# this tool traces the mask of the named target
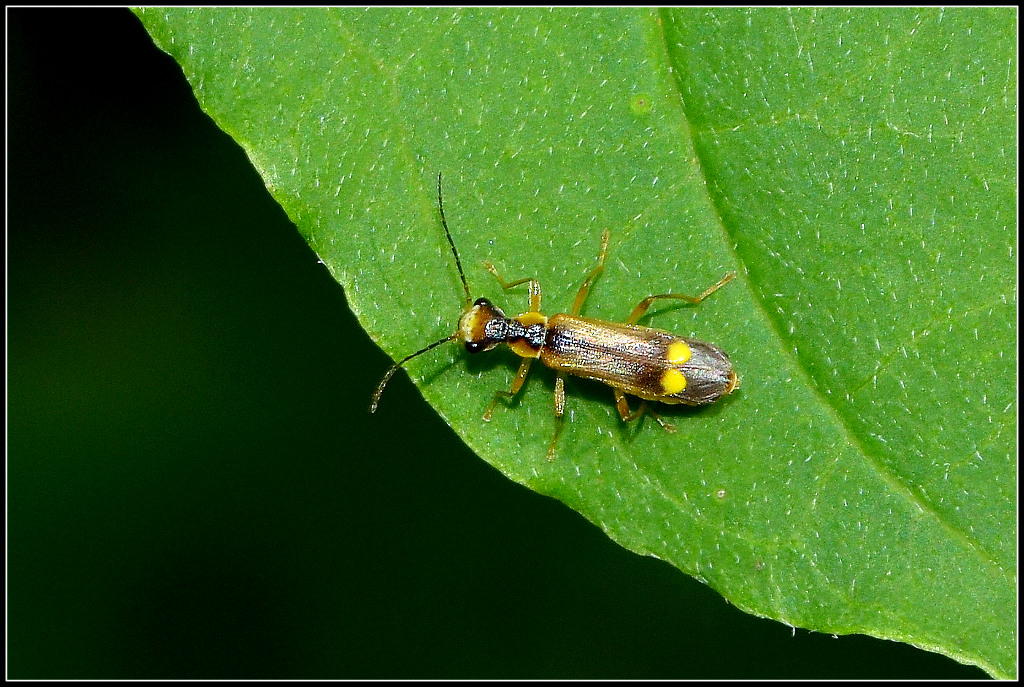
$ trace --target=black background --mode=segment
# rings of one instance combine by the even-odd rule
[[[365,414],[369,394],[390,362],[357,325],[339,288],[268,194],[241,150],[200,111],[176,63],[153,46],[137,19],[126,10],[18,10],[8,11],[8,676],[13,678],[760,677],[983,678],[983,672],[905,645],[858,636],[834,638],[751,617],[728,605],[717,593],[660,561],[628,553],[563,505],[513,484],[468,451],[400,374],[376,417]]]

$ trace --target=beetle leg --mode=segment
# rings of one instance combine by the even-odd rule
[[[597,265],[583,282],[578,292],[572,309],[571,314],[578,315],[589,292],[593,281],[603,270],[610,234],[606,229],[602,236],[602,246]]]
[[[659,415],[649,408],[645,411],[649,414],[660,424],[663,429],[670,433],[674,433],[677,431],[674,425],[663,420]]]
[[[653,295],[646,298],[638,304],[626,321],[626,324],[634,325],[646,313],[650,306],[655,300],[662,299],[677,299],[684,300],[692,304],[698,304],[707,297],[716,291],[733,278],[735,277],[735,272],[730,272],[715,284],[696,297],[682,294],[667,294]]]
[[[502,397],[513,398],[523,385],[531,364],[534,358],[523,358],[516,376],[509,391],[497,391],[490,405],[483,416],[483,420],[490,421],[491,415],[494,408],[498,402]]]
[[[494,266],[490,261],[485,261],[483,265],[497,278],[503,289],[509,289],[524,283],[529,283],[530,307],[530,312],[540,312],[541,302],[541,288],[538,280],[534,278],[525,278],[512,282],[507,282],[503,279]]]
[[[634,411],[631,411],[625,394],[621,389],[613,388],[616,401],[616,406],[621,418],[625,422],[630,422],[642,416],[647,409],[647,405],[646,401],[642,401],[638,408]]]
[[[560,373],[556,376],[554,396],[556,424],[555,431],[547,455],[548,461],[554,461],[554,451],[556,443],[562,429],[565,403],[564,382],[564,374]]]
[[[623,421],[628,422],[635,420],[645,413],[650,415],[667,431],[671,433],[675,433],[676,429],[674,425],[665,421],[654,411],[649,407],[647,401],[643,399],[636,410],[631,412],[625,393],[620,389],[614,389],[617,409]]]
[[[558,373],[556,377],[554,395],[555,411],[555,415],[560,421],[563,416],[565,404],[564,381],[565,376],[564,373]]]

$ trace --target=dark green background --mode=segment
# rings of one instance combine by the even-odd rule
[[[14,678],[249,677],[984,677],[981,671],[908,646],[859,636],[830,638],[744,615],[707,587],[659,561],[626,552],[566,507],[510,482],[469,452],[399,374],[375,417],[365,414],[370,393],[389,361],[356,325],[340,289],[269,196],[240,149],[199,110],[176,64],[156,48],[128,10],[10,10],[9,19],[8,430],[8,676]]]

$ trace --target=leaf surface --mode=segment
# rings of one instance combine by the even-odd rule
[[[477,453],[512,479],[567,503],[628,549],[666,559],[752,613],[823,632],[872,634],[938,651],[1003,677],[1016,676],[1016,13],[1009,9],[707,10],[573,9],[173,10],[138,10],[153,39],[180,63],[203,108],[244,147],[270,190],[345,289],[349,303],[371,336],[397,359],[453,332],[464,294],[439,222],[434,184],[444,173],[445,210],[474,298],[485,294],[510,313],[527,310],[525,286],[504,293],[482,264],[490,259],[507,279],[539,278],[546,313],[566,311],[598,254],[602,231],[612,231],[608,262],[584,306],[584,315],[619,321],[651,293],[699,293],[731,269],[741,276],[697,307],[658,306],[640,323],[711,341],[728,351],[742,379],[742,389],[713,407],[658,409],[680,431],[668,435],[649,418],[625,426],[606,387],[569,379],[566,421],[554,463],[544,459],[553,430],[552,374],[537,364],[519,397],[480,421],[496,390],[508,388],[519,362],[508,352],[468,359],[459,345],[443,346],[407,365],[424,396]]]

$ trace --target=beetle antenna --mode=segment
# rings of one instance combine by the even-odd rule
[[[371,414],[375,412],[380,398],[386,385],[390,379],[406,362],[443,344],[458,338],[459,333],[457,332],[450,336],[435,342],[414,353],[407,356],[400,361],[394,364],[386,373],[380,382],[372,397],[371,404],[369,410]]]
[[[406,362],[443,344],[459,338],[460,334],[457,330],[454,334],[433,343],[407,356],[392,366],[382,378],[372,397],[369,413],[374,413],[384,389],[390,379]],[[437,190],[439,211],[445,235],[451,249],[460,278],[464,288],[466,307],[470,307],[472,300],[470,291],[459,256],[446,221],[443,205],[442,188],[442,175],[439,171]]]
[[[437,189],[438,191],[438,202],[441,219],[447,240],[451,248],[459,275],[465,290],[465,301],[467,308],[472,303],[472,299],[457,250],[447,225],[443,207],[443,203],[441,185],[441,172],[439,172]]]

